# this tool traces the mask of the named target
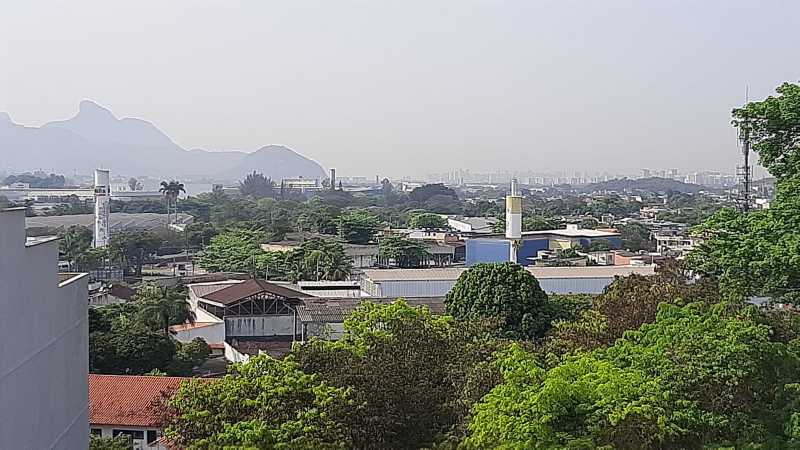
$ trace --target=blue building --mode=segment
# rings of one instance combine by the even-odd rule
[[[523,266],[529,266],[532,262],[530,258],[536,257],[539,251],[554,251],[577,247],[587,247],[594,242],[601,241],[607,242],[611,248],[618,248],[622,245],[620,235],[617,231],[585,229],[581,229],[576,225],[568,225],[565,229],[522,232],[521,246],[518,250],[517,263]],[[505,262],[509,260],[511,241],[502,237],[475,238],[466,241],[466,266],[471,266],[478,263],[486,263]]]
[[[466,263],[468,267],[479,263],[486,263],[505,262],[509,260],[511,241],[503,238],[478,238],[466,240]],[[523,266],[527,266],[531,264],[530,258],[536,257],[539,251],[544,250],[548,250],[549,242],[547,238],[536,238],[534,239],[522,239],[522,244],[517,253],[517,263]]]

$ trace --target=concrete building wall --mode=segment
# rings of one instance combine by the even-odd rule
[[[416,280],[394,281],[384,281],[380,282],[380,292],[382,297],[387,298],[414,297],[440,297],[445,295],[451,290],[454,285],[456,280]]]
[[[58,240],[25,244],[24,210],[0,210],[0,449],[88,449],[88,302],[87,277],[78,275],[59,283],[58,263]]]
[[[225,337],[259,337],[282,336],[293,336],[295,328],[295,315],[275,315],[271,316],[225,316]]]
[[[207,344],[222,344],[225,340],[225,323],[221,322],[218,322],[211,325],[179,331],[174,335],[176,339],[181,342],[190,342],[194,339],[199,337],[205,340]]]
[[[470,239],[466,241],[466,265],[471,266],[480,263],[488,263],[508,261],[510,252],[510,241],[503,239]]]
[[[467,266],[472,266],[479,263],[490,263],[505,262],[509,260],[510,250],[510,241],[505,239],[470,239],[466,241],[466,262]],[[548,249],[548,239],[523,239],[520,247],[517,252],[517,263],[526,267],[532,263],[528,258],[536,257],[538,251]]]

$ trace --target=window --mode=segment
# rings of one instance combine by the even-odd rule
[[[156,441],[158,438],[156,430],[147,430],[147,435],[146,444],[150,444]]]
[[[98,428],[91,428],[90,430],[90,434],[98,436],[101,436],[102,434],[102,430]]]
[[[130,430],[114,429],[112,432],[113,437],[117,437],[118,435],[122,434],[130,436],[133,440],[140,440],[144,439],[144,431],[140,430]]]

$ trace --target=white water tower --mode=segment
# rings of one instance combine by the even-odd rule
[[[110,236],[110,228],[109,224],[110,216],[110,175],[108,170],[95,169],[94,186],[95,212],[94,240],[93,245],[96,248],[107,247]]]
[[[510,240],[510,249],[509,260],[517,264],[517,252],[521,244],[522,234],[522,199],[518,185],[518,180],[514,177],[511,182],[511,192],[506,198],[506,231],[505,235],[506,239]]]

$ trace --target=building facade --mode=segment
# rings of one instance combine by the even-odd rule
[[[0,210],[0,449],[83,449],[88,448],[88,299],[87,277],[83,274],[58,274],[58,240],[54,238],[39,238],[26,241],[24,208]]]

